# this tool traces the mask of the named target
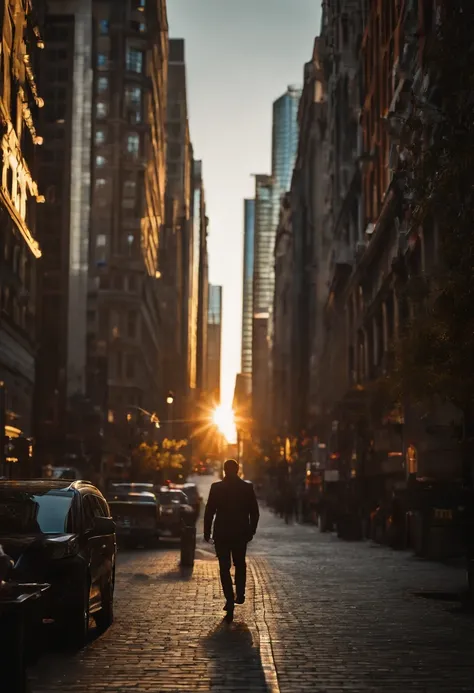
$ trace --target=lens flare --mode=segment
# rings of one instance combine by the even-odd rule
[[[233,410],[222,405],[220,405],[213,411],[212,418],[213,422],[229,443],[234,443],[236,440],[236,430],[234,414]]]

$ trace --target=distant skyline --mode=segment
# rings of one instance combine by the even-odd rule
[[[225,0],[167,0],[170,38],[184,38],[187,73],[187,85],[190,132],[196,158],[203,160],[203,172],[208,216],[210,220],[209,249],[210,283],[223,285],[222,402],[228,406],[232,400],[236,373],[240,372],[241,347],[244,198],[254,197],[254,180],[251,174],[271,172],[272,103],[286,91],[289,85],[302,86],[304,65],[312,56],[314,40],[320,29],[320,0]]]

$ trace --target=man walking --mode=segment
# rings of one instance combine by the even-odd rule
[[[212,525],[214,519],[213,537],[220,568],[220,576],[226,603],[224,607],[229,621],[233,619],[234,603],[243,604],[245,600],[246,574],[246,555],[247,545],[252,539],[255,534],[259,519],[259,509],[253,486],[238,477],[239,465],[234,459],[228,459],[224,465],[225,478],[221,482],[217,482],[212,485],[204,516],[204,539],[210,542]],[[236,593],[235,597],[230,572],[232,559],[235,569],[235,577]]]

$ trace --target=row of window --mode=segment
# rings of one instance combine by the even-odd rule
[[[141,250],[140,239],[140,233],[135,230],[126,230],[120,238],[120,246],[117,250],[121,256],[131,259],[139,259]],[[108,236],[104,233],[99,233],[96,238],[96,244],[95,261],[97,269],[108,267]],[[110,286],[104,286],[101,277],[101,288],[110,288]],[[108,279],[103,278],[107,285]]]
[[[135,378],[138,372],[137,359],[135,355],[127,354],[124,355],[122,352],[116,352],[114,368],[112,365],[112,377],[121,378],[125,377],[126,379],[131,380]]]
[[[131,198],[135,198],[136,194],[137,182],[130,179],[123,182],[123,197],[130,199]],[[107,188],[108,184],[108,180],[105,178],[96,178],[96,189],[99,191],[105,192]]]
[[[106,274],[99,278],[99,285],[101,289],[108,290],[112,288],[117,291],[123,291],[132,293],[136,293],[140,289],[141,283],[140,277],[134,274],[117,274],[112,275]]]
[[[134,159],[138,158],[140,154],[140,138],[137,134],[132,134],[127,136],[126,143],[126,150],[129,155]],[[108,159],[102,154],[96,155],[96,166],[99,168],[104,168],[108,163]]]
[[[127,49],[126,56],[126,69],[131,72],[133,72],[142,75],[145,63],[145,52],[139,49],[131,47]],[[97,66],[101,68],[107,67],[108,63],[108,54],[100,52],[97,57]]]

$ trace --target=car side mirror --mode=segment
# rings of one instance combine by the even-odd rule
[[[103,517],[94,517],[93,534],[96,536],[100,536],[114,534],[116,529],[115,521],[111,518]]]

